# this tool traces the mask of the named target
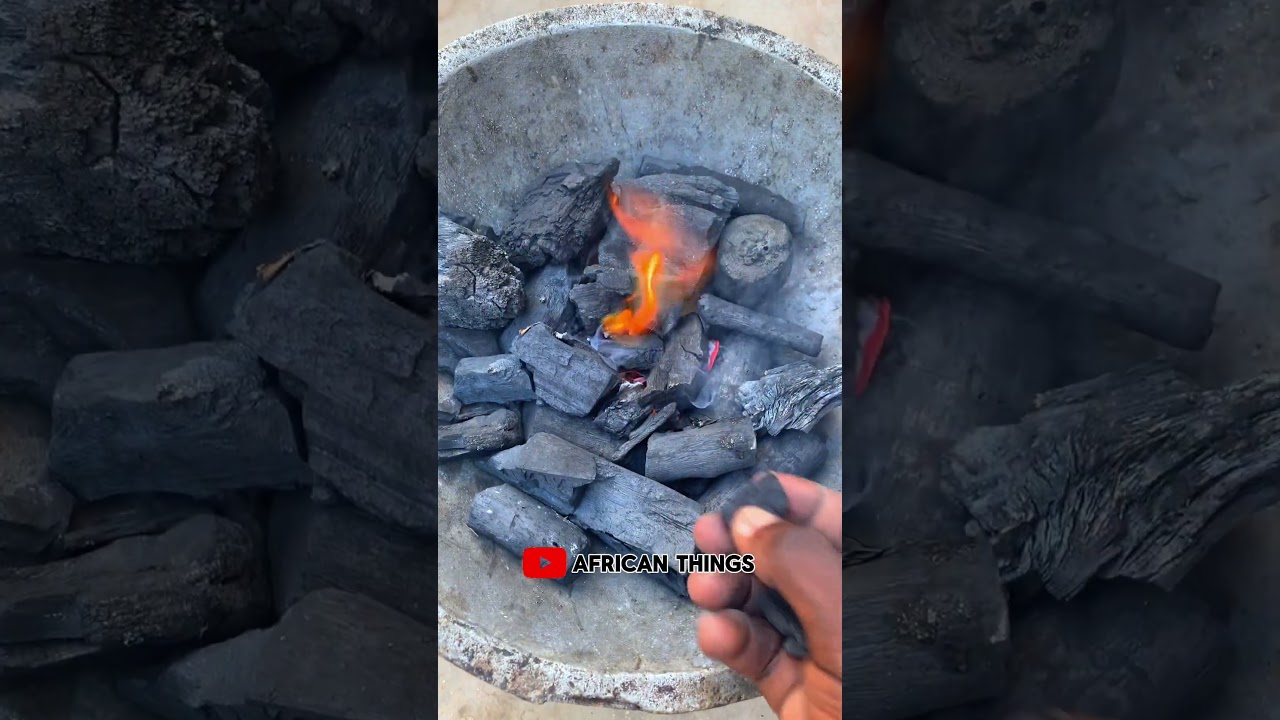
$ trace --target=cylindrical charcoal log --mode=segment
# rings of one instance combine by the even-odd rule
[[[741,332],[795,350],[811,357],[816,357],[822,348],[823,336],[808,329],[787,321],[760,313],[709,294],[703,294],[698,300],[698,313],[707,325],[726,330]]]
[[[467,523],[470,528],[482,536],[488,538],[517,557],[521,557],[527,548],[552,547],[564,548],[568,556],[568,567],[572,567],[577,556],[588,548],[589,542],[585,532],[548,507],[510,485],[502,484],[483,490],[473,499]],[[574,573],[570,572],[558,581],[566,585],[572,583]]]
[[[454,374],[454,393],[456,398],[464,404],[485,403],[496,403],[501,404],[533,400],[535,396],[531,378],[519,359],[512,354],[460,359]]]
[[[449,425],[440,425],[438,431],[438,456],[440,460],[456,458],[468,455],[494,452],[520,444],[523,439],[520,416],[513,410],[505,407],[491,413]]]
[[[759,214],[736,217],[726,225],[717,252],[717,267],[711,288],[717,295],[746,307],[754,307],[778,290],[785,281],[790,268],[792,249],[792,236],[786,225],[778,219]]]
[[[672,432],[654,434],[649,438],[645,464],[645,476],[663,482],[692,478],[713,478],[735,470],[754,466],[756,462],[756,437],[750,422],[744,419],[729,419],[694,428]]]
[[[1003,193],[1046,152],[1068,147],[1095,122],[1111,98],[1118,76],[1122,52],[1121,14],[1117,0],[895,0],[888,4],[883,51],[884,77],[878,89],[873,120],[874,134],[886,157],[931,177],[988,196]]]

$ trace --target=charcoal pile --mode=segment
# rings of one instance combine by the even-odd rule
[[[579,553],[594,539],[608,552],[667,557],[695,552],[691,526],[702,513],[718,511],[760,468],[809,475],[825,462],[828,446],[820,420],[841,403],[842,368],[816,365],[824,340],[821,334],[758,309],[784,285],[804,245],[803,210],[765,188],[703,168],[645,156],[636,177],[621,178],[619,159],[568,163],[550,170],[523,195],[500,230],[442,209],[438,216],[440,349],[438,394],[439,459],[472,462],[502,484],[476,494],[467,523],[475,532],[517,555],[526,547],[554,545]],[[684,578],[674,573],[654,577],[685,596]]]
[[[434,194],[434,91],[427,80],[426,24],[410,5],[335,0],[300,4],[78,0],[51,4],[16,0],[0,11],[0,74],[7,78],[0,116],[0,419],[0,717],[18,719],[188,720],[193,717],[415,718],[435,700],[420,676],[433,662],[436,427],[425,406],[433,395],[434,294],[423,208]]]

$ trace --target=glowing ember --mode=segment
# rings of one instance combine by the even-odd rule
[[[609,188],[608,197],[613,214],[635,247],[630,257],[637,279],[635,291],[626,300],[627,307],[602,319],[602,326],[606,334],[614,338],[646,335],[654,332],[665,312],[682,306],[702,289],[714,265],[714,256],[700,239],[691,235],[674,207],[658,196],[636,188],[613,185]]]

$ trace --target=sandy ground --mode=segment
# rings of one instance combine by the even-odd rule
[[[488,685],[442,659],[438,681],[439,699],[438,716],[444,720],[611,720],[653,718],[678,718],[686,720],[764,720],[776,717],[760,698],[708,711],[677,715],[664,715],[556,704],[539,705],[531,704]],[[841,6],[832,0],[807,0],[783,3],[770,0],[686,0],[669,4],[698,7],[756,24],[806,45],[837,64],[841,62]],[[553,0],[494,0],[478,3],[461,0],[439,2],[438,45],[442,47],[458,38],[495,22],[531,12],[586,2],[557,2]]]

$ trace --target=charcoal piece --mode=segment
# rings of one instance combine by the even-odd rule
[[[59,346],[54,337],[33,314],[10,298],[0,295],[0,396],[16,397],[47,407],[50,403],[55,385],[70,354]]]
[[[575,416],[585,416],[591,413],[603,398],[617,387],[620,381],[615,371],[593,350],[561,342],[545,324],[535,324],[513,341],[512,351],[533,373],[534,390],[538,399],[556,409]]]
[[[739,198],[735,212],[740,215],[762,214],[779,219],[787,225],[792,235],[800,235],[804,229],[804,216],[793,203],[761,186],[736,177],[714,171],[704,167],[677,163],[651,156],[643,156],[637,174],[641,177],[658,174],[694,175],[714,178],[735,190]]]
[[[86,554],[41,565],[0,570],[0,676],[24,670],[34,670],[73,658],[198,641],[210,642],[236,634],[261,621],[270,607],[260,560],[251,532],[231,520],[204,514],[182,522],[161,535],[124,538]]]
[[[620,370],[650,370],[656,365],[664,353],[665,345],[661,337],[652,334],[612,339],[604,336],[602,329],[598,329],[589,344],[600,354],[611,367]]]
[[[1012,425],[976,429],[957,441],[946,464],[946,484],[996,545],[1002,577],[1008,582],[1027,576],[1039,579],[1052,596],[1069,600],[1095,578],[1133,578],[1171,589],[1195,562],[1242,519],[1280,500],[1280,374],[1271,373],[1214,390],[1194,390],[1187,379],[1162,394],[1150,394],[1152,382],[1136,383],[1136,391],[1114,380],[1092,381],[1088,392],[1058,392],[1070,404],[1045,406]],[[1146,371],[1163,374],[1156,365]]]
[[[698,301],[698,313],[706,324],[712,327],[747,334],[781,346],[793,349],[811,357],[816,357],[822,348],[823,337],[817,333],[785,320],[762,314],[748,308],[737,305],[709,294],[703,294]]]
[[[168,348],[80,355],[71,360],[59,382],[53,400],[49,466],[51,475],[83,500],[140,492],[167,492],[202,498],[238,488],[292,488],[307,481],[306,467],[299,455],[289,411],[278,394],[267,387],[267,375],[250,349],[236,342],[203,342]]]
[[[523,420],[526,439],[537,433],[549,433],[591,453],[616,463],[620,462],[635,448],[674,417],[676,413],[675,405],[671,403],[659,409],[648,409],[646,417],[633,429],[620,437],[604,430],[591,419],[571,416],[546,406],[530,403],[524,406]]]
[[[641,553],[668,556],[674,569],[676,554],[692,554],[695,550],[691,528],[701,514],[699,503],[659,483],[603,460],[597,460],[597,479],[589,485],[571,518],[576,524],[595,533],[607,535]]]
[[[610,219],[603,237],[598,245],[596,254],[599,270],[593,271],[593,276],[587,278],[621,295],[627,295],[634,291],[636,284],[636,275],[631,260],[631,255],[635,248],[632,240],[622,228],[615,217]],[[623,277],[628,278],[626,283],[621,282]],[[601,277],[607,273],[609,278]]]
[[[719,342],[715,363],[707,374],[707,379],[697,398],[692,403],[702,414],[714,419],[743,417],[745,412],[737,396],[743,382],[757,380],[773,366],[771,347],[761,339],[739,333],[727,333]]]
[[[525,308],[500,334],[498,342],[503,352],[510,352],[511,344],[523,329],[537,323],[544,323],[554,332],[570,331],[576,309],[570,298],[570,292],[579,279],[577,272],[564,265],[549,265],[539,269],[528,276],[524,284]]]
[[[598,241],[604,230],[607,217],[606,188],[619,169],[619,160],[612,158],[602,163],[566,163],[550,171],[517,204],[501,235],[501,242],[512,262],[524,269],[534,269],[549,263],[565,263],[576,257],[590,244]]]
[[[490,331],[443,327],[439,329],[438,369],[452,372],[460,359],[467,357],[475,357],[495,355],[500,353],[497,336]]]
[[[438,218],[438,253],[439,321],[445,326],[479,330],[494,330],[502,328],[526,308],[522,273],[508,261],[506,253],[496,242],[451,222],[441,214]]]
[[[520,418],[514,410],[503,408],[490,413],[458,423],[439,426],[438,453],[441,460],[457,458],[463,456],[496,452],[518,445],[523,439]]]
[[[43,551],[61,534],[68,524],[74,500],[61,486],[51,480],[47,471],[46,460],[49,441],[49,419],[46,411],[24,403],[0,399],[0,557],[10,554],[34,555]]]
[[[819,369],[807,362],[801,361],[769,370],[759,380],[744,382],[738,393],[738,398],[748,416],[752,418],[756,428],[775,435],[786,429],[797,429],[808,433],[829,410],[840,406],[842,402],[842,367],[835,366]]]
[[[688,598],[687,576],[678,572],[673,566],[665,573],[651,573],[646,575],[667,587],[680,597]],[[601,542],[604,548],[614,554],[635,556],[646,555],[652,557],[653,553],[646,553],[604,533],[594,532],[590,534]]]
[[[227,232],[243,226],[265,205],[274,173],[268,105],[271,92],[258,74],[233,58],[224,48],[221,33],[211,16],[189,4],[158,3],[141,23],[138,6],[100,0],[51,5],[27,0],[6,3],[5,101],[0,108],[0,217],[6,218],[0,234],[0,253],[56,254],[100,261],[151,264],[205,259],[223,243]]]
[[[766,511],[780,518],[786,518],[790,510],[788,498],[776,476],[768,472],[762,472],[746,485],[741,487],[725,502],[720,512],[726,524],[731,527],[735,514],[744,507],[752,506]],[[776,589],[765,587],[759,595],[752,598],[756,609],[779,634],[783,639],[783,648],[793,657],[804,658],[808,656],[808,646],[803,627],[794,610]]]
[[[451,423],[455,421],[463,406],[454,393],[454,380],[452,376],[446,373],[439,373],[437,381],[437,420],[441,423]]]
[[[407,271],[394,276],[389,276],[376,271],[371,271],[365,276],[368,283],[377,291],[400,306],[424,316],[433,315],[438,301],[438,288],[429,282]]]
[[[436,575],[436,557],[434,541],[407,533],[345,504],[319,505],[298,492],[276,495],[270,508],[269,547],[273,595],[277,614],[284,614],[311,591],[329,588],[361,594],[386,605],[425,624],[435,620],[436,608],[433,600]]]
[[[457,412],[454,418],[451,422],[461,422],[482,416],[490,414],[504,408],[503,405],[492,403],[480,403],[462,406]],[[529,403],[525,405],[536,405],[533,403]]]
[[[536,432],[522,445],[502,451],[478,463],[481,469],[510,484],[561,513],[567,515],[573,512],[585,489],[597,477],[596,456],[554,435]]]
[[[531,378],[516,355],[507,354],[475,358],[464,358],[457,365],[454,375],[454,393],[457,399],[465,404],[490,403],[502,404],[535,400]]]
[[[236,58],[257,70],[269,80],[279,82],[295,77],[300,72],[328,63],[339,55],[349,34],[321,5],[322,0],[300,0],[281,6],[258,3],[242,3],[235,0],[199,0],[196,4],[216,18],[226,47]]]
[[[756,306],[779,290],[785,281],[790,270],[792,251],[792,235],[783,222],[770,216],[756,214],[737,217],[726,225],[717,250],[716,269],[710,289],[720,297],[748,308]]]
[[[749,483],[756,472],[778,472],[809,478],[826,462],[828,454],[827,440],[820,434],[803,432],[796,430],[786,430],[776,436],[764,435],[757,440],[756,463],[755,468],[735,471],[715,480],[700,497],[704,512],[718,512],[739,488]]]
[[[715,478],[732,471],[754,466],[756,462],[756,436],[750,421],[742,418],[724,420],[699,427],[670,432],[657,433],[649,437],[645,462],[645,476],[660,483],[691,478]]]
[[[739,203],[738,191],[712,177],[671,174],[655,174],[639,178],[617,181],[612,186],[621,210],[629,216],[643,220],[660,211],[680,223],[687,237],[698,239],[702,245],[698,251],[709,251],[717,245],[728,218]]]
[[[72,512],[68,526],[54,546],[57,555],[79,554],[123,538],[142,535],[158,535],[194,516],[210,512],[209,506],[183,496],[158,494],[141,494],[114,497],[77,506]]]
[[[563,548],[567,553],[570,569],[579,555],[587,550],[589,541],[585,533],[575,525],[562,517],[556,511],[510,485],[503,484],[482,490],[473,498],[467,522],[468,526],[481,536],[487,538],[517,557],[521,557],[526,548],[549,547]],[[570,585],[575,577],[571,571],[558,581],[564,585]]]
[[[616,292],[599,283],[583,283],[573,287],[570,293],[578,321],[586,328],[599,326],[603,318],[622,309],[625,305],[626,293]]]
[[[196,303],[207,333],[223,333],[246,286],[256,282],[258,269],[318,240],[327,240],[355,256],[359,271],[368,270],[390,247],[419,245],[429,232],[430,204],[424,200],[430,188],[415,170],[414,150],[425,124],[431,94],[415,88],[414,70],[402,61],[379,61],[353,56],[320,71],[314,82],[305,83],[283,108],[272,128],[282,166],[272,209],[256,215],[252,223],[210,264],[200,282]]]
[[[320,0],[322,8],[340,23],[355,28],[365,41],[364,48],[366,52],[373,50],[372,54],[400,57],[410,54],[425,37],[430,26],[420,4],[415,0],[397,0],[374,2],[370,0]]]
[[[617,437],[625,437],[639,427],[641,423],[651,416],[655,409],[654,403],[661,401],[663,393],[650,390],[646,387],[628,383],[621,388],[616,397],[597,414],[594,421],[598,427]]]
[[[0,716],[6,720],[158,720],[155,715],[126,701],[116,690],[113,677],[107,672],[96,670],[58,672],[50,677],[24,678],[17,686],[0,689]]]
[[[365,596],[327,588],[305,595],[273,627],[253,630],[226,641],[197,649],[154,670],[137,674],[120,688],[130,699],[166,718],[249,718],[253,717],[395,719],[418,718],[435,711],[436,695],[422,680],[423,669],[436,661],[436,630]]]
[[[664,353],[648,375],[646,389],[650,393],[656,393],[667,400],[676,402],[681,409],[691,407],[706,381],[707,339],[703,322],[695,313],[684,317],[666,338]]]
[[[589,281],[594,282],[611,291],[624,296],[632,293],[635,289],[634,272],[627,266],[616,266],[592,265],[585,268],[582,276]]]

